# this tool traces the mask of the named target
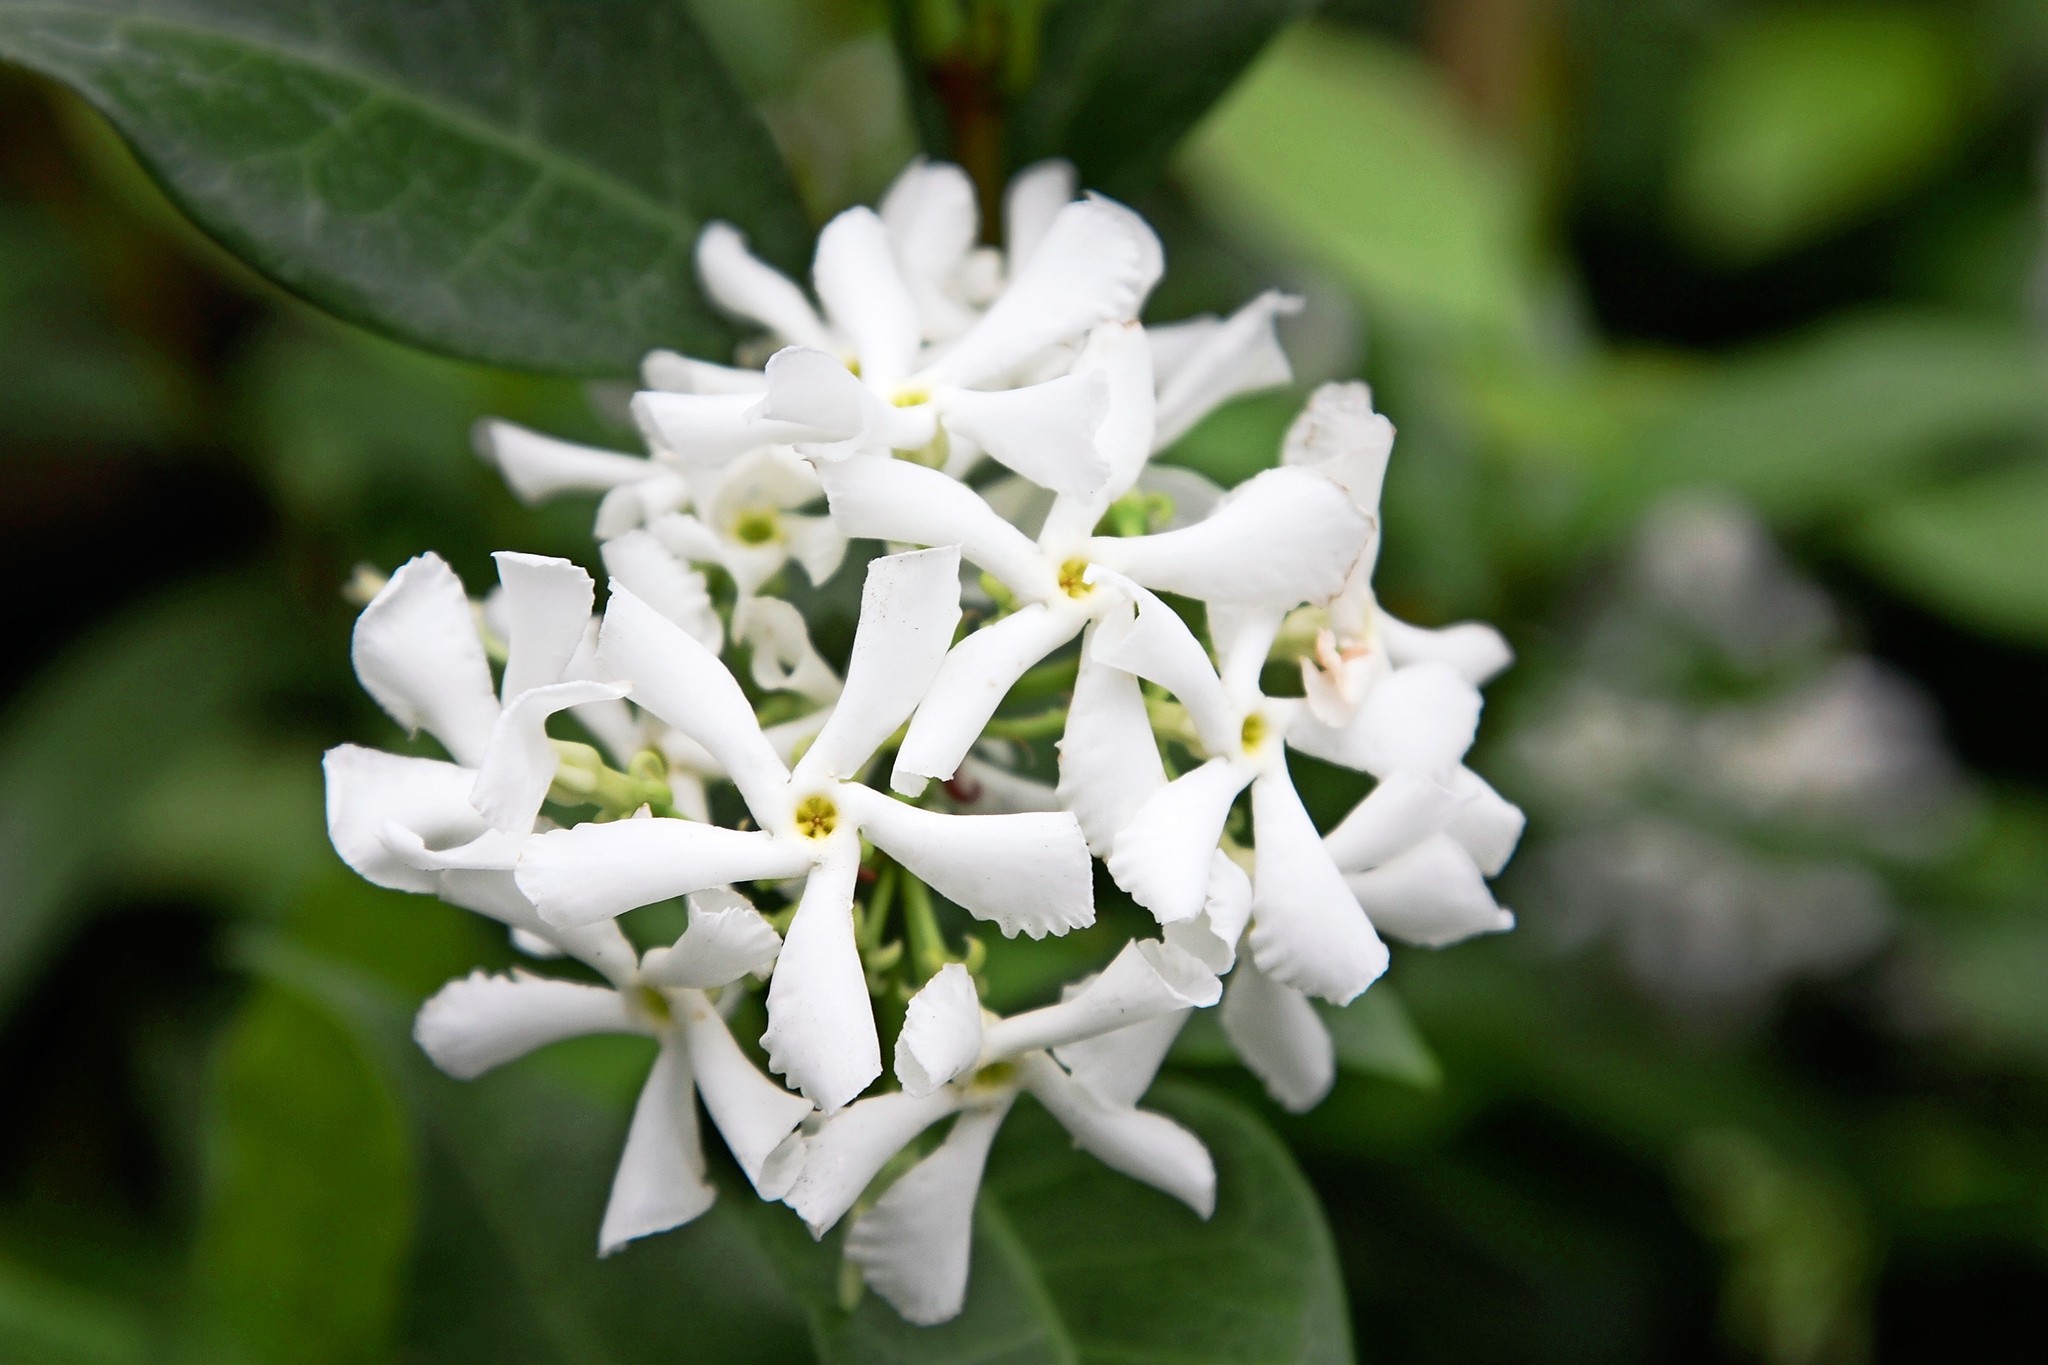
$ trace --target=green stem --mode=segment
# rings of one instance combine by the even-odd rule
[[[929,889],[923,882],[906,872],[901,879],[904,920],[911,953],[913,971],[921,983],[936,974],[950,959],[937,920]]]
[[[1018,740],[1032,740],[1059,736],[1063,733],[1067,718],[1067,708],[1055,707],[1030,715],[1015,717],[998,717],[991,720],[985,728],[984,735],[991,738]]]

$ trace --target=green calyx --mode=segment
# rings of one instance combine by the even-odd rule
[[[549,792],[549,799],[565,806],[596,806],[601,820],[623,818],[647,806],[656,816],[677,816],[665,758],[652,748],[637,754],[624,773],[609,766],[596,748],[574,741],[552,740],[559,764]]]

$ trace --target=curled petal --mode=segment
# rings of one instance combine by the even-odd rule
[[[1249,779],[1248,771],[1217,758],[1167,784],[1147,800],[1115,840],[1107,865],[1116,882],[1163,924],[1189,920],[1203,910],[1211,862],[1232,804]]]
[[[1448,832],[1472,857],[1484,876],[1497,876],[1513,854],[1526,824],[1526,817],[1518,807],[1509,802],[1469,768],[1460,767],[1453,777],[1452,788],[1467,800],[1449,825]]]
[[[633,983],[637,954],[616,923],[608,919],[567,931],[544,923],[533,904],[518,890],[512,872],[503,870],[451,870],[441,873],[440,896],[447,902],[506,924],[516,932],[532,936],[588,964],[621,989]]]
[[[1109,409],[1108,379],[1098,371],[1084,370],[1028,387],[982,392],[963,389],[945,391],[941,421],[948,431],[971,441],[997,461],[1035,483],[1059,493],[1086,498],[1101,489],[1110,474],[1108,463],[1096,446],[1094,434]]]
[[[1337,867],[1348,872],[1378,866],[1448,827],[1471,798],[1434,779],[1409,770],[1390,773],[1325,836],[1324,843]]]
[[[906,1093],[919,1096],[927,1095],[971,1069],[981,1056],[983,1036],[981,1003],[972,978],[961,963],[947,963],[911,998],[895,1049],[894,1070]]]
[[[560,681],[588,632],[595,589],[586,571],[564,559],[501,551],[494,554],[503,590],[501,599],[509,654],[503,673],[501,696],[507,703],[527,689]]]
[[[1165,941],[1195,956],[1219,976],[1231,970],[1237,959],[1237,949],[1251,915],[1253,895],[1250,876],[1219,847],[1212,856],[1203,910],[1194,919],[1166,924],[1161,932]]]
[[[685,998],[680,1010],[688,1059],[707,1110],[738,1165],[763,1199],[777,1199],[787,1192],[797,1169],[791,1158],[801,1147],[785,1142],[812,1110],[811,1102],[790,1092],[760,1072],[735,1041],[723,1017],[700,995]]]
[[[1276,318],[1300,312],[1302,299],[1269,289],[1246,304],[1229,318],[1203,334],[1158,389],[1156,448],[1163,448],[1178,439],[1215,408],[1238,396],[1291,383],[1292,369],[1275,333]]]
[[[531,506],[565,493],[602,492],[647,479],[659,471],[646,457],[627,455],[559,440],[509,422],[489,418],[478,421],[471,436],[478,456],[498,470],[517,497]]]
[[[1514,653],[1498,630],[1482,623],[1470,622],[1432,629],[1412,626],[1382,611],[1376,615],[1376,627],[1396,665],[1432,662],[1450,665],[1475,685],[1484,684],[1511,664]]]
[[[1054,1054],[1081,1087],[1103,1104],[1114,1108],[1135,1105],[1149,1088],[1191,1014],[1191,1009],[1176,1009],[1107,1033],[1057,1047]]]
[[[347,865],[373,884],[399,890],[430,893],[437,889],[437,877],[395,855],[381,837],[386,825],[396,824],[414,832],[425,845],[438,848],[461,846],[481,835],[488,826],[468,800],[476,771],[439,760],[397,755],[353,745],[342,745],[328,751],[323,759],[328,830],[335,849]]]
[[[532,836],[524,841],[515,878],[521,891],[532,900],[546,923],[574,927],[612,918],[632,908],[734,882],[792,877],[809,870],[810,852],[762,831],[735,831],[670,817],[587,823]]]
[[[1013,278],[1021,273],[1045,238],[1061,211],[1076,198],[1079,176],[1072,162],[1058,158],[1038,161],[1020,170],[1012,177],[1004,195],[1005,245],[1009,272]]]
[[[791,347],[775,353],[766,365],[767,389],[757,408],[757,420],[786,432],[788,440],[821,443],[847,441],[861,436],[875,421],[876,399],[865,383],[832,354],[807,348]]]
[[[950,546],[881,556],[869,563],[859,619],[844,684],[829,720],[799,765],[798,775],[850,779],[864,769],[879,746],[911,715],[942,665],[960,618],[959,551]]]
[[[1165,687],[1186,707],[1204,746],[1217,755],[1236,753],[1240,748],[1242,719],[1203,647],[1177,613],[1150,592],[1135,591],[1135,613],[1116,610],[1104,615],[1092,633],[1091,650],[1099,661]]]
[[[1059,592],[1054,576],[1035,544],[995,513],[977,493],[944,473],[905,461],[881,457],[861,457],[826,466],[820,472],[833,517],[848,536],[927,546],[958,545],[963,556],[1029,599],[1044,598]]]
[[[601,552],[607,573],[614,584],[623,587],[714,652],[723,644],[722,624],[713,605],[703,573],[677,559],[652,532],[638,528],[602,543]]]
[[[636,393],[630,406],[634,421],[651,447],[670,452],[687,463],[700,466],[723,465],[758,447],[815,439],[815,432],[804,424],[764,419],[755,415],[764,398],[756,393],[686,394],[649,390]]]
[[[1076,613],[1056,611],[1035,602],[966,636],[948,652],[923,694],[895,762],[891,783],[896,790],[914,798],[929,780],[951,780],[1007,693],[1024,672],[1074,636],[1084,622]]]
[[[849,338],[860,363],[863,381],[876,385],[892,384],[907,374],[920,343],[922,329],[917,302],[899,270],[883,220],[873,210],[862,206],[845,210],[833,218],[819,234],[813,268],[813,282],[825,310],[837,329]]]
[[[1451,666],[1427,662],[1396,669],[1371,689],[1351,726],[1345,747],[1346,758],[1355,758],[1355,765],[1381,778],[1400,770],[1448,778],[1474,742],[1482,701],[1476,688]]]
[[[1251,946],[1257,966],[1276,982],[1339,1004],[1347,1003],[1385,972],[1388,951],[1359,907],[1285,776],[1265,776],[1253,784],[1253,817],[1256,842]]]
[[[782,519],[788,551],[803,569],[812,584],[823,585],[836,573],[845,556],[849,536],[829,517],[786,513]]]
[[[454,1078],[468,1080],[552,1042],[597,1033],[651,1031],[630,1010],[617,990],[516,972],[509,975],[489,975],[479,970],[447,984],[423,1005],[415,1021],[414,1038],[438,1068]]]
[[[1313,468],[1346,489],[1356,506],[1369,513],[1377,514],[1384,475],[1396,434],[1390,420],[1374,411],[1370,388],[1360,381],[1322,384],[1290,426],[1283,444],[1283,464]]]
[[[354,629],[352,650],[355,669],[366,690],[391,717],[410,730],[425,729],[441,742],[458,762],[472,767],[480,762],[497,718],[498,703],[468,597],[458,577],[440,557],[429,552],[403,564],[361,614]]]
[[[522,834],[530,832],[557,772],[559,760],[545,729],[546,719],[560,710],[593,702],[623,698],[630,689],[623,684],[572,681],[531,688],[517,695],[500,715],[470,796],[471,804],[500,831]]]
[[[772,1070],[785,1077],[828,1114],[846,1105],[882,1073],[880,1047],[852,919],[853,888],[859,860],[858,845],[848,840],[822,860],[808,878],[770,984],[767,1001],[769,1024],[761,1040]]]
[[[958,815],[923,810],[862,788],[848,787],[841,790],[856,800],[861,833],[915,876],[980,919],[995,923],[1007,937],[1022,932],[1034,939],[1093,924],[1092,866],[1083,835],[1072,816],[1060,811],[993,815]]]
[[[1379,867],[1345,876],[1356,901],[1375,925],[1401,940],[1431,947],[1443,946],[1482,933],[1512,929],[1514,916],[1495,901],[1471,856],[1449,835],[1438,835]]]
[[[897,1091],[867,1098],[831,1116],[807,1139],[801,1171],[783,1200],[801,1216],[814,1237],[821,1237],[849,1210],[888,1161],[927,1128],[962,1107],[963,1101],[955,1091],[943,1088],[923,1097]]]
[[[1334,1046],[1328,1031],[1304,994],[1270,980],[1251,962],[1244,962],[1232,973],[1220,1012],[1220,1022],[1235,1051],[1275,1100],[1291,1112],[1302,1113],[1314,1107],[1331,1089],[1335,1076]]]
[[[1192,955],[1157,940],[1132,940],[1104,971],[1059,1003],[1006,1018],[986,1029],[983,1055],[992,1059],[1013,1058],[1029,1051],[1054,1048],[1106,1034],[1177,1010],[1213,1006],[1221,996],[1221,985],[1214,973]]]
[[[610,1256],[632,1240],[680,1226],[703,1214],[715,1200],[715,1191],[706,1180],[692,1076],[687,1056],[679,1042],[665,1040],[638,1100],[600,1230],[599,1255]]]
[[[829,704],[840,692],[841,680],[812,644],[803,615],[793,604],[779,598],[758,597],[743,600],[734,610],[734,636],[750,647],[750,669],[755,685],[764,691],[791,691],[822,704]]]
[[[727,985],[750,974],[765,974],[781,950],[781,937],[745,898],[725,888],[715,888],[689,896],[689,926],[673,947],[652,949],[642,962],[642,976],[658,984],[706,990]]]
[[[758,259],[748,249],[744,235],[728,223],[716,222],[707,225],[699,236],[696,251],[696,266],[706,294],[724,311],[756,324],[787,343],[829,348],[831,342],[826,329],[800,288],[784,274]]]
[[[1006,1103],[963,1113],[938,1148],[898,1179],[850,1226],[844,1256],[860,1268],[864,1281],[912,1325],[930,1326],[959,1316],[967,1289],[974,1209],[989,1149],[1010,1105]]]
[[[1022,1059],[1026,1086],[1068,1131],[1076,1145],[1113,1168],[1179,1199],[1205,1220],[1214,1212],[1216,1186],[1214,1164],[1201,1140],[1164,1116],[1138,1109],[1104,1105],[1042,1053]]]
[[[1107,858],[1116,838],[1152,795],[1165,786],[1167,780],[1136,676],[1098,660],[1091,645],[1093,629],[1084,641],[1063,737],[1059,743],[1059,796],[1061,804],[1075,815],[1095,855]]]

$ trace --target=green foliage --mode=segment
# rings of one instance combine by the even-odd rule
[[[1036,78],[1013,109],[1008,130],[1012,166],[1056,155],[1074,160],[1085,183],[1122,195],[1148,186],[1183,135],[1216,101],[1282,26],[1314,8],[1313,0],[1068,0],[1049,7],[1039,45]]]
[[[330,310],[426,346],[508,366],[623,374],[653,345],[716,346],[722,334],[695,290],[691,247],[707,219],[737,222],[769,257],[791,263],[799,252],[804,220],[786,172],[756,115],[741,100],[684,2],[590,5],[564,0],[401,0],[337,10],[310,0],[259,4],[222,0],[12,0],[0,6],[0,53],[74,86],[119,127],[174,198],[236,255]]]
[[[1892,582],[1931,607],[1988,632],[2039,645],[2048,643],[2048,482],[2048,463],[2037,458],[1961,481],[1916,490],[1871,511],[1853,532],[1853,545],[1873,573]]]
[[[209,1189],[193,1254],[192,1358],[199,1360],[351,1365],[387,1357],[411,1241],[413,1210],[412,1159],[403,1111],[363,1050],[338,1021],[305,997],[273,985],[258,989],[228,1033],[221,1061]]]
[[[1971,94],[1963,40],[1937,10],[1888,5],[1762,13],[1732,27],[1699,74],[1671,188],[1673,209],[1685,231],[1701,248],[1729,261],[1751,261],[1805,244],[1904,191],[1938,167],[1964,131]]]

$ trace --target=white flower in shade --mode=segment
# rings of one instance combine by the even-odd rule
[[[792,770],[765,735],[737,682],[713,653],[628,592],[615,589],[600,636],[599,665],[608,675],[631,681],[635,702],[705,749],[734,783],[759,829],[737,831],[679,819],[636,819],[583,825],[530,837],[520,853],[516,882],[548,922],[573,928],[663,899],[737,881],[804,878],[802,893],[768,997],[769,1027],[763,1039],[773,1066],[828,1111],[847,1103],[881,1073],[880,1051],[850,909],[864,838],[938,892],[1010,934],[1060,933],[1093,922],[1091,863],[1077,823],[1067,814],[955,815],[918,809],[875,791],[859,780],[877,752],[909,714],[940,664],[959,616],[958,552],[948,549],[900,553],[871,562],[845,686],[827,721]]]
[[[635,397],[634,413],[651,441],[694,463],[719,464],[761,444],[792,444],[815,459],[933,449],[940,438],[985,454],[1055,491],[1091,492],[1108,474],[1093,439],[1105,401],[1100,375],[1083,373],[1041,379],[1033,369],[1066,368],[1062,349],[1100,322],[1134,319],[1163,267],[1159,242],[1142,218],[1110,200],[1091,198],[1064,205],[1001,295],[964,333],[928,347],[918,297],[898,263],[888,227],[872,209],[852,208],[831,221],[820,235],[812,274],[826,317],[820,319],[795,285],[746,253],[733,229],[714,223],[699,242],[699,268],[711,297],[791,343],[768,360],[760,392],[645,392]]]
[[[654,949],[636,964],[630,949],[585,959],[611,983],[603,987],[515,972],[507,975],[474,974],[448,983],[420,1009],[414,1037],[438,1067],[464,1081],[552,1042],[597,1033],[637,1033],[654,1039],[660,1049],[637,1102],[599,1233],[599,1254],[610,1255],[631,1240],[689,1223],[713,1203],[699,1132],[698,1096],[741,1169],[762,1197],[775,1200],[789,1191],[802,1157],[802,1144],[786,1140],[812,1111],[810,1103],[764,1076],[737,1044],[711,994],[771,967],[781,944],[774,930],[744,899],[726,890],[691,897],[688,929],[672,948]]]
[[[1216,1003],[1221,984],[1201,962],[1171,945],[1138,940],[1127,945],[1109,967],[1058,1004],[1001,1019],[983,1013],[971,976],[957,963],[944,968],[912,999],[894,1057],[901,1091],[865,1099],[829,1117],[805,1138],[802,1169],[784,1197],[819,1238],[847,1214],[889,1161],[930,1126],[958,1114],[945,1139],[855,1217],[844,1246],[866,1282],[910,1322],[930,1325],[959,1313],[968,1279],[973,1210],[990,1144],[1018,1094],[1029,1090],[1067,1130],[1077,1145],[1118,1170],[1173,1195],[1206,1219],[1214,1209],[1216,1172],[1201,1140],[1166,1117],[1134,1107],[1164,1054],[1150,1045],[1153,1021]]]
[[[1244,305],[1226,319],[1202,316],[1146,329],[1156,386],[1154,449],[1164,449],[1189,431],[1214,409],[1237,397],[1291,383],[1293,371],[1274,329],[1278,318],[1300,312],[1301,298],[1269,289]]]
[[[930,779],[949,780],[1014,682],[1029,668],[1127,600],[1130,582],[1213,602],[1286,608],[1336,592],[1370,536],[1370,523],[1338,486],[1314,470],[1268,470],[1229,494],[1204,521],[1175,530],[1134,537],[1097,536],[1095,530],[1108,506],[1134,484],[1152,448],[1150,360],[1141,332],[1131,324],[1106,324],[1094,332],[1075,372],[1102,375],[1111,397],[1098,445],[1112,459],[1110,476],[1090,494],[1059,494],[1035,540],[1015,528],[973,490],[938,472],[906,461],[864,456],[823,468],[822,475],[833,517],[852,536],[923,545],[952,544],[1015,596],[1019,609],[970,634],[952,650],[918,710],[898,754],[891,784],[913,795]],[[1089,723],[1077,705],[1075,722]]]

